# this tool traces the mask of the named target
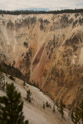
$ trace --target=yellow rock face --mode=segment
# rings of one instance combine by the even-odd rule
[[[80,102],[83,97],[83,44],[83,14],[79,13],[78,15],[74,14],[59,14],[55,15],[51,14],[31,15],[21,15],[17,16],[13,15],[0,15],[0,61],[4,61],[5,63],[10,64],[19,69],[24,74],[28,73],[29,69],[30,71],[30,79],[33,84],[34,80],[37,85],[38,82],[40,89],[41,89],[46,93],[52,97],[55,101],[57,100],[63,99],[64,103],[68,106],[71,106],[71,104],[74,106]]]

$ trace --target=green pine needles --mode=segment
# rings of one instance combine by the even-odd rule
[[[22,109],[23,111],[23,103],[21,99],[21,95],[16,89],[13,83],[11,84],[7,84],[6,91],[6,96],[4,96],[0,97],[0,124],[28,124],[28,120],[26,121],[24,121],[24,117],[23,113]]]

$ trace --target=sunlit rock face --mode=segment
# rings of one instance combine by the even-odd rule
[[[0,61],[4,62],[17,68],[25,75],[27,75],[30,70],[30,79],[32,83],[35,82],[35,84],[39,84],[40,89],[41,89],[56,101],[57,100],[63,99],[64,103],[69,107],[72,105],[74,106],[80,102],[83,97],[83,92],[82,94],[83,88],[83,13],[77,13],[79,14],[74,13],[76,14],[56,14],[58,15],[50,14],[41,14],[35,15],[37,14],[27,15],[0,15]]]

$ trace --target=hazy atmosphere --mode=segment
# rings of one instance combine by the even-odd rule
[[[64,9],[71,9],[69,8],[73,9],[78,8],[83,8],[83,0],[0,0],[0,9],[6,10],[10,10],[25,9],[38,9],[36,10],[40,9],[49,10]]]

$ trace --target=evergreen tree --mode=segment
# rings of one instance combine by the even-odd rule
[[[78,108],[80,120],[82,121],[82,124],[83,124],[83,99],[82,101]]]
[[[58,109],[62,116],[63,119],[64,116],[64,111],[65,105],[62,101],[61,99],[59,106],[58,105],[59,108]]]
[[[55,114],[55,104],[53,107],[53,111]]]
[[[13,83],[11,84],[7,84],[6,91],[6,96],[4,96],[0,97],[0,124],[28,124],[28,121],[24,121],[24,118],[22,110],[23,110],[23,103],[21,99],[21,94],[18,92],[17,91]]]
[[[31,102],[31,96],[32,94],[30,90],[28,90],[27,93],[27,98],[28,102],[32,103]]]
[[[49,108],[51,108],[51,106],[49,102],[47,100],[46,105],[46,107]]]
[[[79,122],[80,118],[78,113],[78,109],[77,108],[73,111],[72,111],[71,115],[71,119],[74,124],[77,124]]]
[[[45,103],[43,103],[43,109],[45,109]]]
[[[77,108],[74,108],[76,109],[72,111],[71,116],[71,120],[72,120],[74,124],[79,124],[77,123],[81,121],[82,123],[83,124],[83,99],[81,103]]]
[[[3,76],[1,66],[0,68],[0,81],[5,77]]]

